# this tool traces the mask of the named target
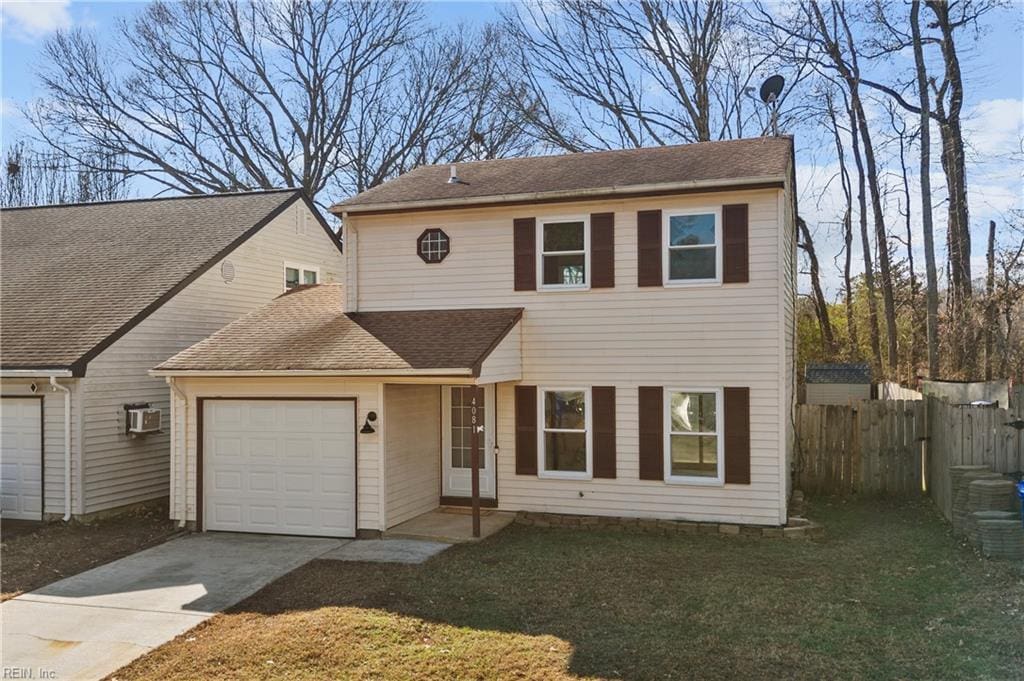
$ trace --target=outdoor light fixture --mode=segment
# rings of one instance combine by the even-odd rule
[[[372,424],[377,421],[377,413],[371,410],[367,415],[364,423],[360,431],[361,434],[371,434],[377,431]]]

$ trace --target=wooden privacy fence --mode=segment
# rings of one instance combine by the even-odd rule
[[[1007,424],[1019,417],[1022,410],[1019,402],[1011,409],[954,405],[934,397],[928,397],[925,401],[927,405],[929,466],[928,471],[928,489],[936,504],[947,518],[951,518],[952,498],[950,484],[949,467],[959,465],[985,465],[995,472],[1006,473],[1017,473],[1024,470],[1024,454],[1022,450],[1024,434]]]
[[[922,494],[923,464],[922,449],[925,421],[925,403],[921,400],[873,400],[859,402],[852,406],[799,404],[796,411],[796,446],[795,477],[796,486],[809,494],[881,494],[906,496]]]

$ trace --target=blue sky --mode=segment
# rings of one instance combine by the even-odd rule
[[[1024,0],[1011,0],[1007,9],[988,15],[977,39],[960,45],[967,81],[964,123],[968,141],[968,172],[974,242],[975,273],[981,273],[984,260],[983,246],[989,218],[1004,224],[1009,210],[1024,207],[1024,156],[1021,152],[1024,132]],[[113,33],[118,19],[131,16],[143,3],[134,2],[71,2],[67,0],[0,0],[0,96],[0,134],[5,144],[30,131],[18,109],[41,94],[34,73],[46,37],[56,30],[80,27],[106,34]],[[815,231],[827,288],[832,296],[838,292],[839,270],[832,266],[841,245],[834,223],[839,199],[835,160],[830,141],[819,128],[797,132],[798,173],[801,212]],[[496,17],[501,4],[476,2],[439,2],[428,5],[429,16],[437,23],[482,22]],[[944,229],[944,209],[937,207],[938,237]],[[933,186],[943,186],[940,168],[936,164],[932,180]],[[902,220],[896,213],[890,215],[890,223],[897,226]],[[884,82],[886,74],[869,74]]]

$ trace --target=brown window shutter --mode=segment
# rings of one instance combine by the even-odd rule
[[[662,212],[658,210],[638,211],[637,217],[638,261],[638,287],[663,286],[662,275],[662,245],[661,241],[662,225]]]
[[[520,218],[514,220],[514,291],[536,290],[536,218]]]
[[[537,386],[515,386],[515,427],[516,431],[515,440],[516,447],[515,458],[516,475],[537,475]]]
[[[724,399],[724,449],[725,483],[750,484],[750,426],[749,387],[727,387],[723,389]]]
[[[614,237],[614,231],[615,213],[600,213],[590,215],[591,284],[591,288],[613,288],[615,284]]]
[[[749,281],[748,215],[748,204],[723,205],[723,283],[744,283]]]
[[[663,445],[664,441],[663,418],[663,388],[640,386],[639,390],[639,478],[645,480],[664,480],[664,456]]]
[[[593,436],[593,477],[598,478],[616,478],[616,409],[615,386],[595,386],[591,388],[592,400]]]

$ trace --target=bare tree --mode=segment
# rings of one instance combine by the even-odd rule
[[[95,169],[120,165],[118,160],[105,158],[102,150],[85,153],[86,163],[82,163],[51,151],[38,151],[21,139],[7,149],[5,156],[4,172],[0,180],[0,206],[9,207],[119,200],[127,197],[126,175],[121,172]]]
[[[188,193],[299,186],[315,196],[325,191],[334,198],[371,185],[418,162],[467,157],[474,133],[500,154],[516,130],[510,125],[495,138],[483,127],[491,124],[498,95],[494,76],[475,72],[476,55],[487,51],[469,43],[480,35],[472,31],[445,35],[427,30],[419,5],[393,0],[379,2],[214,0],[155,1],[119,28],[116,44],[104,49],[86,32],[59,33],[46,44],[42,80],[47,96],[32,113],[39,136],[72,158],[97,147],[127,158],[130,170],[169,189]]]
[[[597,0],[541,0],[512,6],[505,12],[505,26],[517,45],[525,97],[520,98],[534,135],[546,145],[569,150],[633,147],[713,140],[764,134],[769,122],[766,112],[751,97],[751,80],[773,63],[774,54],[761,52],[742,25],[740,7],[724,0],[650,0],[601,2]],[[793,113],[785,103],[786,95],[803,77],[797,68],[786,91],[780,99],[784,127]]]
[[[925,225],[926,257],[932,258],[933,248],[927,245],[932,240],[931,189],[928,174],[930,159],[929,120],[938,124],[942,147],[940,157],[946,180],[947,196],[947,244],[949,272],[949,316],[953,326],[955,351],[954,364],[972,374],[975,354],[972,346],[974,335],[970,327],[972,288],[970,257],[971,253],[965,150],[961,119],[964,96],[964,84],[956,36],[966,30],[977,30],[980,17],[1002,4],[1001,0],[924,0],[934,19],[927,26],[938,34],[923,35],[920,14],[921,0],[911,0],[909,22],[901,19],[902,4],[876,0],[873,7],[874,24],[883,28],[886,40],[877,41],[879,55],[892,55],[912,46],[915,58],[914,78],[891,85],[863,77],[862,84],[887,95],[907,110],[920,115],[922,134],[921,178],[923,221]],[[934,376],[938,371],[938,316],[937,274],[933,264],[927,263],[928,271],[929,370]],[[938,45],[942,59],[943,71],[941,79],[928,74],[924,51],[925,45]],[[909,101],[904,93],[912,88],[917,90],[917,102]],[[908,22],[912,31],[907,33],[903,27]]]
[[[926,322],[928,357],[928,377],[934,379],[939,377],[938,304],[938,280],[935,258],[931,184],[930,179],[930,100],[928,90],[928,81],[920,27],[920,0],[912,0],[910,20],[915,61],[915,80],[917,85],[920,121],[919,125],[920,153],[919,181],[922,199],[921,217],[926,263]]]
[[[830,355],[835,351],[836,345],[833,331],[829,315],[828,306],[820,282],[820,270],[819,263],[810,231],[804,219],[798,216],[797,221],[800,237],[798,247],[806,253],[809,265],[809,274],[812,286],[812,298],[826,353]]]
[[[984,365],[985,381],[993,380],[993,343],[997,321],[996,317],[995,290],[995,260],[996,226],[995,221],[989,221],[989,227],[986,257],[987,264],[986,285],[986,296],[984,316],[984,346],[985,354]]]
[[[902,193],[902,207],[899,209],[905,220],[905,235],[903,239],[906,252],[906,258],[910,289],[906,304],[913,322],[910,329],[909,358],[911,377],[915,375],[918,367],[921,345],[918,341],[920,332],[927,324],[927,312],[920,304],[920,290],[918,278],[915,268],[913,228],[909,172],[907,164],[907,156],[914,134],[908,130],[907,124],[899,114],[895,104],[890,102],[886,104],[890,121],[898,146],[898,154],[900,189]]]
[[[849,99],[852,125],[856,126],[859,140],[852,146],[861,181],[865,180],[871,204],[885,322],[887,333],[887,364],[890,371],[895,371],[898,361],[896,319],[892,270],[889,256],[888,239],[878,179],[878,166],[860,87],[861,79],[859,48],[851,24],[851,14],[841,0],[829,0],[828,4],[807,0],[786,16],[778,16],[759,4],[756,9],[763,26],[770,30],[776,43],[787,45],[790,60],[807,60],[823,76],[841,83]],[[867,205],[861,192],[861,225],[865,227]],[[865,276],[874,278],[867,266],[870,256],[865,250]],[[878,366],[882,367],[879,349],[877,356]],[[865,249],[870,248],[870,239],[865,239]]]
[[[534,142],[525,132],[523,120],[507,100],[514,95],[506,89],[503,69],[507,59],[508,41],[494,25],[477,30],[462,26],[419,41],[406,57],[404,77],[393,87],[380,88],[373,97],[359,103],[354,112],[354,131],[343,140],[343,154],[351,163],[341,172],[355,190],[362,191],[419,165],[462,160],[475,160],[528,154]]]
[[[853,249],[853,228],[852,223],[853,205],[852,188],[843,141],[843,128],[839,125],[834,88],[825,88],[825,119],[833,136],[839,168],[839,177],[844,199],[844,209],[842,219],[844,245],[843,249],[844,261],[843,269],[844,287],[844,302],[848,339],[848,359],[856,359],[860,356],[858,334],[853,307],[852,267]]]
[[[865,171],[861,153],[859,113],[851,104],[847,112],[850,119],[851,151],[857,172],[857,198],[859,206],[858,212],[861,238],[862,254],[864,265],[864,276],[867,293],[869,314],[869,335],[872,354],[876,366],[882,368],[882,361],[877,306],[877,299],[871,241],[867,221],[867,204],[865,186]]]

